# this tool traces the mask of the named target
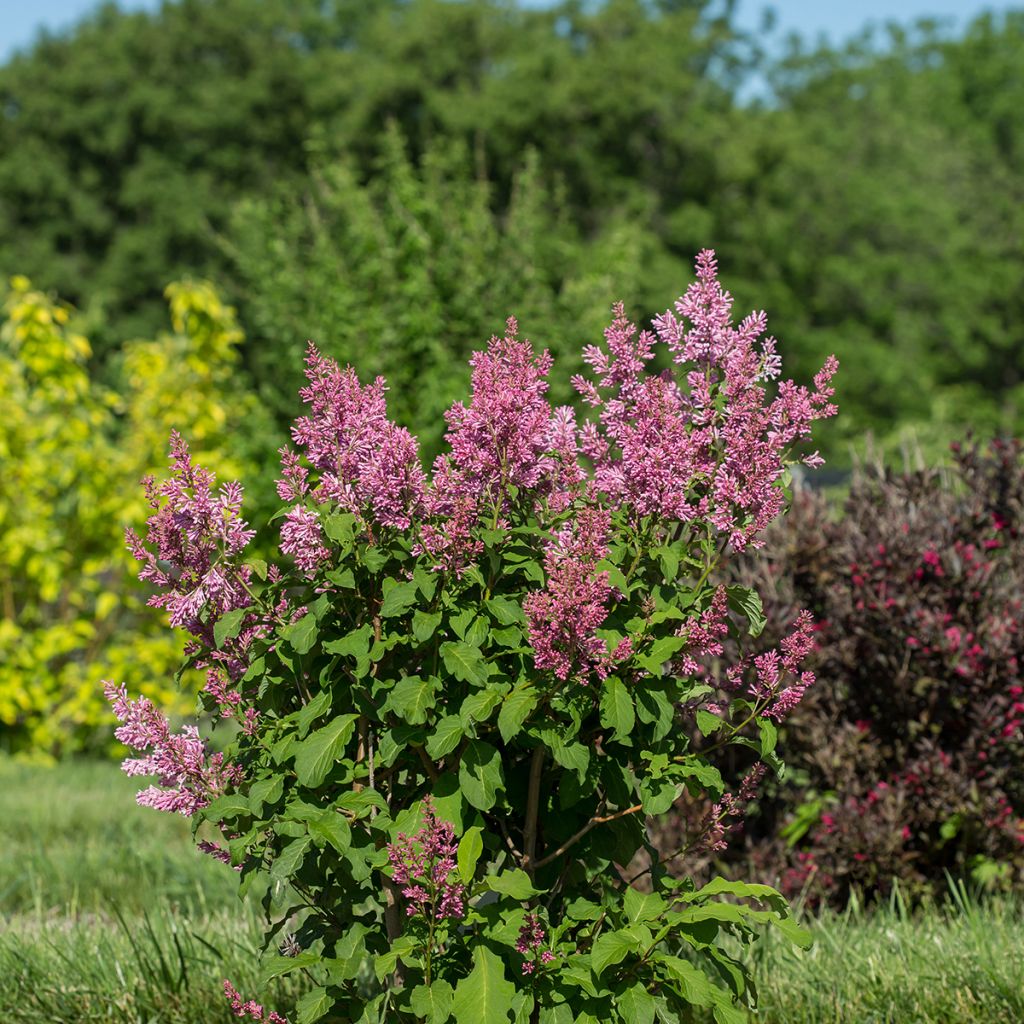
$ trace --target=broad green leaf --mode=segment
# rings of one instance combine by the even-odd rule
[[[482,829],[478,826],[473,826],[467,830],[459,842],[457,854],[458,867],[461,880],[466,885],[470,884],[473,878],[479,858],[483,850]]]
[[[414,1014],[427,1024],[442,1024],[450,1018],[454,993],[450,984],[443,980],[435,980],[430,986],[422,985],[417,986],[410,994],[410,1006]]]
[[[237,637],[248,609],[243,608],[227,612],[214,624],[214,638],[217,649],[221,649],[226,641]]]
[[[273,979],[301,969],[309,968],[321,962],[320,954],[310,951],[304,951],[293,957],[277,955],[272,956],[263,961],[260,973],[261,982],[265,984]]]
[[[285,639],[298,654],[306,654],[312,647],[318,634],[318,624],[315,616],[311,611],[297,621],[285,627],[280,631],[280,635]]]
[[[607,572],[609,583],[624,595],[629,595],[629,585],[621,569],[608,559],[601,559],[594,568],[598,572]]]
[[[500,753],[492,746],[480,740],[472,740],[467,746],[459,765],[459,780],[464,797],[469,804],[479,810],[486,811],[492,808],[496,801],[497,792],[504,789],[504,780]]]
[[[442,618],[442,612],[428,612],[418,608],[413,614],[412,629],[413,636],[417,643],[424,643],[434,634]]]
[[[629,954],[637,951],[638,945],[636,937],[623,930],[618,930],[602,934],[595,942],[591,952],[591,967],[595,976],[599,978],[608,967],[619,963],[626,958]]]
[[[712,1006],[725,995],[724,991],[713,984],[709,978],[692,962],[673,956],[659,955],[656,960],[666,971],[677,987],[680,995],[688,1002],[696,1006]]]
[[[345,655],[358,658],[366,655],[373,636],[373,631],[370,625],[366,624],[353,631],[343,638],[324,643],[324,651],[332,654]]]
[[[267,778],[259,779],[249,787],[248,800],[252,815],[261,816],[265,804],[274,804],[283,795],[283,777],[279,775],[274,775]]]
[[[415,725],[424,724],[427,720],[428,712],[434,705],[436,691],[439,681],[435,676],[424,679],[417,676],[408,676],[399,681],[389,695],[387,706],[407,722]]]
[[[344,854],[348,849],[351,843],[351,828],[343,815],[334,811],[327,811],[322,816],[309,822],[308,827],[310,834],[315,838],[321,838],[332,846],[337,852]]]
[[[318,986],[305,994],[296,1005],[296,1024],[312,1024],[324,1017],[333,1006],[334,1000],[328,994],[324,987]]]
[[[332,695],[329,690],[324,690],[301,708],[296,717],[296,724],[299,738],[304,738],[315,719],[326,713],[331,708]]]
[[[668,546],[661,546],[653,552],[657,557],[661,566],[663,577],[666,583],[672,583],[678,575],[679,563],[679,556],[677,551],[674,547]]]
[[[310,845],[310,836],[302,836],[291,841],[274,860],[270,873],[272,878],[283,880],[288,880],[297,871],[303,860],[306,852]]]
[[[619,678],[611,676],[604,681],[600,703],[600,716],[603,727],[614,729],[616,739],[625,739],[633,730],[635,723],[635,715],[633,701],[625,686]]]
[[[405,581],[396,583],[385,591],[380,609],[380,614],[382,618],[394,617],[403,614],[417,602],[417,584],[412,581]]]
[[[747,619],[749,635],[755,637],[760,635],[766,624],[766,619],[760,597],[756,590],[738,585],[731,585],[726,588],[730,608],[741,613]]]
[[[763,757],[773,753],[776,748],[778,737],[778,728],[770,718],[762,717],[757,718],[757,725],[760,732],[761,748],[761,753]]]
[[[506,870],[494,876],[489,876],[485,879],[491,890],[521,901],[527,900],[537,895],[542,891],[534,888],[528,875],[521,869],[517,868],[510,870]]]
[[[323,727],[313,732],[305,739],[295,745],[295,768],[299,783],[304,786],[314,788],[318,787],[322,784],[330,769],[341,756],[354,728],[354,724],[358,716],[352,714],[339,716]]]
[[[659,667],[669,660],[687,644],[687,638],[673,635],[660,638],[654,642],[648,650],[644,652],[646,659]]]
[[[638,981],[616,997],[616,1004],[623,1021],[627,1024],[654,1024],[656,1005],[654,999],[649,993],[644,981]]]
[[[525,615],[520,603],[505,597],[499,596],[490,599],[486,602],[486,606],[499,624],[504,626],[525,622]]]
[[[241,794],[228,794],[217,798],[204,809],[204,817],[211,821],[232,820],[242,816],[249,816],[252,812],[250,799]]]
[[[518,734],[523,724],[536,707],[538,700],[538,694],[536,688],[531,684],[517,686],[504,698],[498,718],[498,728],[505,743],[509,743],[514,736]]]
[[[625,917],[629,924],[641,923],[654,921],[660,918],[668,908],[668,904],[658,895],[654,893],[642,893],[635,889],[629,888],[625,890],[623,906]]]
[[[458,715],[447,715],[439,721],[434,731],[428,738],[426,742],[426,749],[428,754],[432,759],[437,760],[445,756],[456,748],[464,735],[463,723]]]
[[[440,652],[448,671],[458,679],[475,686],[481,686],[486,683],[488,676],[487,665],[479,648],[464,642],[449,641],[441,645]]]
[[[262,581],[267,580],[268,570],[268,565],[266,561],[261,559],[252,559],[248,564],[258,578]]]
[[[500,689],[489,688],[470,695],[463,703],[460,714],[464,727],[468,730],[474,721],[482,722],[487,720],[496,706],[501,702],[502,694]]]
[[[404,962],[415,953],[418,941],[412,936],[405,934],[393,940],[387,952],[377,955],[374,959],[375,972],[378,979],[382,979],[394,971],[400,958]]]
[[[709,736],[723,727],[726,723],[722,718],[704,709],[698,709],[696,713],[696,724],[701,733],[705,736]]]
[[[503,962],[487,946],[477,946],[474,951],[474,968],[468,976],[460,980],[455,990],[452,1008],[457,1024],[507,1024],[516,990],[515,985],[506,978]]]

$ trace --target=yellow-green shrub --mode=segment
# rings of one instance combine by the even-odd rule
[[[144,475],[162,472],[172,424],[194,438],[211,468],[230,477],[252,470],[222,453],[221,440],[234,419],[252,410],[235,397],[227,404],[227,378],[235,371],[242,334],[234,315],[209,283],[183,282],[168,287],[172,332],[125,344],[116,387],[103,386],[89,376],[89,341],[75,330],[73,309],[33,289],[25,277],[15,277],[5,300],[0,344],[0,749],[43,758],[106,745],[108,713],[99,685],[102,678],[128,679],[155,699],[183,712],[191,706],[192,680],[183,688],[173,681],[182,650],[134,578],[134,562],[123,546],[123,526],[142,526],[148,512],[138,482]]]

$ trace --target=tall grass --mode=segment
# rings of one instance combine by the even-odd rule
[[[233,1020],[220,991],[223,977],[283,1012],[291,1013],[301,982],[281,982],[267,993],[258,990],[256,955],[262,934],[256,910],[238,901],[231,871],[194,851],[187,821],[133,806],[133,781],[121,778],[115,766],[70,764],[54,769],[0,763],[0,819],[4,824],[0,849],[0,1019],[6,1024],[226,1024]],[[1007,897],[978,902],[954,885],[947,901],[912,911],[897,897],[869,914],[855,903],[842,914],[827,913],[809,921],[816,945],[804,954],[772,936],[752,951],[762,1007],[755,1020],[773,1024],[1019,1024],[1024,1017],[1024,905]]]

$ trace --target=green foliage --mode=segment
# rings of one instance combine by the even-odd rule
[[[0,435],[0,703],[0,748],[46,756],[105,746],[111,719],[100,688],[102,678],[134,677],[145,691],[181,713],[190,707],[171,682],[182,649],[161,624],[163,617],[145,605],[146,595],[134,579],[134,563],[124,546],[123,527],[141,528],[148,512],[137,481],[160,470],[171,425],[187,425],[205,437],[207,458],[222,471],[237,472],[252,465],[244,446],[230,457],[218,447],[237,414],[252,414],[255,433],[260,419],[247,400],[227,406],[226,385],[237,365],[236,348],[242,337],[233,314],[208,283],[181,283],[168,287],[173,330],[152,341],[133,341],[124,345],[117,390],[103,386],[88,374],[89,343],[75,328],[71,307],[50,300],[22,277],[14,279],[4,305],[5,320],[0,330],[0,399],[4,428]]]
[[[336,359],[388,380],[391,413],[421,437],[429,456],[438,452],[446,408],[467,388],[469,355],[482,338],[502,332],[506,316],[546,327],[533,341],[557,357],[552,396],[559,404],[573,401],[568,378],[580,369],[578,354],[585,339],[596,336],[605,325],[608,293],[631,301],[640,291],[643,239],[635,228],[611,225],[597,238],[585,238],[570,221],[561,192],[545,187],[535,154],[516,167],[506,210],[495,213],[495,186],[474,174],[468,151],[449,142],[429,147],[418,169],[407,154],[401,137],[394,128],[381,140],[384,150],[372,179],[364,186],[350,164],[328,163],[316,168],[305,194],[288,187],[271,199],[255,199],[240,203],[231,222],[230,247],[242,285],[242,301],[253,341],[250,361],[264,401],[281,416],[290,411],[302,377],[298,354],[307,337]]]
[[[464,379],[457,370],[467,340],[497,331],[503,314],[543,314],[553,351],[593,322],[594,279],[609,276],[608,252],[620,251],[613,293],[658,313],[658,296],[679,279],[691,251],[712,244],[735,270],[731,285],[741,302],[765,302],[803,375],[834,350],[846,366],[844,431],[823,442],[826,454],[843,459],[867,429],[891,450],[911,431],[933,452],[969,425],[988,433],[1022,430],[1022,304],[1021,53],[1024,14],[982,15],[957,39],[931,29],[896,33],[881,45],[866,37],[840,50],[797,48],[779,58],[760,57],[715,4],[621,0],[525,9],[494,0],[314,4],[312,0],[178,0],[149,15],[105,8],[66,37],[47,39],[0,70],[0,272],[24,272],[92,310],[100,361],[114,356],[122,338],[156,331],[163,283],[185,273],[212,276],[233,288],[254,339],[245,359],[264,400],[279,414],[295,382],[294,353],[310,333],[326,351],[388,375],[400,420],[428,427]],[[735,97],[752,73],[771,83],[770,102],[741,104]]]

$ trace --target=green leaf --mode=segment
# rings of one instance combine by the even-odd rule
[[[262,965],[260,974],[261,982],[265,984],[273,979],[298,970],[311,967],[321,962],[320,954],[310,951],[304,951],[293,957],[275,955],[266,959]]]
[[[479,858],[483,850],[482,829],[478,826],[473,826],[466,831],[458,845],[457,859],[460,878],[464,884],[469,885],[472,881]]]
[[[430,986],[422,985],[417,986],[410,994],[410,1007],[415,1015],[427,1024],[442,1024],[450,1018],[454,993],[450,984],[443,980],[435,980]]]
[[[418,608],[413,614],[412,625],[412,633],[417,643],[424,643],[434,634],[442,618],[442,612],[428,612]]]
[[[595,976],[599,978],[608,967],[619,963],[631,953],[637,951],[638,943],[636,937],[623,930],[618,930],[602,934],[594,944],[591,953],[591,967]]]
[[[616,1004],[623,1021],[627,1024],[654,1024],[656,1004],[654,998],[649,994],[644,981],[638,981],[616,997]]]
[[[668,908],[668,904],[658,895],[654,893],[644,894],[633,888],[629,888],[625,890],[623,907],[626,920],[629,924],[644,923],[659,919]]]
[[[332,693],[328,690],[324,690],[301,708],[296,717],[296,725],[299,738],[304,738],[315,719],[326,713],[331,707]]]
[[[327,1014],[333,1005],[334,1001],[328,994],[324,987],[318,986],[305,994],[296,1005],[296,1024],[313,1024]]]
[[[417,946],[417,939],[407,934],[400,936],[393,940],[387,952],[377,955],[374,959],[375,972],[378,979],[382,979],[395,970],[399,958],[404,962],[414,953]]]
[[[380,610],[380,614],[382,618],[394,617],[405,613],[417,600],[418,587],[414,581],[396,582],[388,589],[385,581],[385,591]]]
[[[760,746],[762,757],[765,757],[775,751],[778,738],[778,728],[770,718],[760,717],[757,720],[757,725],[760,732]]]
[[[354,724],[358,716],[351,714],[338,717],[322,728],[314,731],[305,739],[295,745],[295,767],[299,783],[304,786],[315,788],[322,784],[330,769],[341,756],[354,728]]]
[[[629,595],[629,585],[621,569],[608,559],[602,559],[595,567],[595,572],[607,572],[609,583],[617,589],[624,595]]]
[[[448,671],[458,679],[475,686],[481,686],[486,683],[488,676],[487,665],[479,648],[464,642],[449,641],[441,645],[440,652]]]
[[[671,635],[657,639],[644,654],[646,660],[659,668],[685,646],[687,642],[685,637]]]
[[[289,643],[297,654],[306,654],[312,647],[318,634],[318,626],[315,615],[310,612],[296,622],[283,628],[280,632],[281,637]]]
[[[578,742],[566,743],[556,730],[544,729],[542,735],[544,740],[551,750],[554,760],[565,769],[575,771],[581,783],[585,779],[590,760],[590,751],[588,747]]]
[[[515,687],[504,699],[498,718],[498,727],[504,742],[509,743],[514,736],[518,734],[523,724],[536,707],[538,700],[538,694],[536,689],[531,683]]]
[[[309,832],[315,838],[319,838],[330,844],[337,852],[344,854],[349,848],[351,844],[351,828],[343,815],[334,811],[328,811],[320,817],[308,823]]]
[[[701,733],[705,736],[709,736],[723,727],[726,723],[722,718],[704,709],[698,709],[696,713],[696,723]]]
[[[458,745],[464,734],[463,723],[458,715],[447,715],[439,721],[434,731],[428,738],[426,742],[426,751],[432,759],[438,760],[454,750]]]
[[[232,820],[242,816],[248,816],[252,813],[249,799],[241,794],[227,794],[216,799],[204,808],[204,817],[211,821]]]
[[[507,1024],[516,990],[514,984],[506,979],[504,965],[497,955],[485,946],[477,946],[474,951],[474,968],[468,976],[460,980],[455,990],[452,1008],[457,1024]]]
[[[217,649],[222,649],[225,641],[237,638],[248,609],[243,608],[227,612],[214,624],[214,638]]]
[[[470,695],[463,703],[460,713],[460,717],[467,730],[474,721],[486,721],[490,716],[494,708],[502,701],[502,691],[493,688],[489,688]]]
[[[291,841],[275,858],[271,870],[271,877],[280,880],[288,880],[294,875],[303,861],[306,852],[310,844],[310,836],[303,836]]]
[[[696,1006],[712,1006],[725,995],[724,991],[713,984],[701,970],[691,962],[674,956],[658,956],[657,962],[662,965],[678,987],[679,994],[689,1003]]]
[[[518,868],[504,871],[494,876],[489,876],[485,879],[491,890],[521,901],[525,901],[537,895],[542,891],[534,888],[528,875],[521,869]]]
[[[616,739],[622,740],[629,736],[635,726],[635,713],[632,698],[619,678],[610,675],[604,682],[600,703],[601,722],[604,727],[614,729]]]
[[[423,724],[427,721],[428,711],[435,705],[435,694],[439,681],[435,676],[423,679],[417,676],[408,676],[398,682],[388,697],[387,707],[397,714],[410,724]]]
[[[268,565],[266,561],[262,559],[253,559],[248,563],[258,579],[264,582],[267,578],[268,572]]]
[[[248,799],[251,812],[256,817],[261,816],[265,804],[275,804],[283,794],[283,777],[278,774],[255,781],[249,788]]]
[[[459,780],[465,800],[472,806],[482,811],[486,811],[495,805],[497,792],[504,789],[504,780],[500,753],[492,746],[480,740],[472,740],[468,745],[459,765]]]
[[[508,626],[519,623],[525,622],[525,615],[520,604],[506,597],[496,596],[486,601],[486,607],[501,626]]]
[[[739,585],[731,585],[726,588],[730,608],[740,613],[747,619],[749,636],[756,637],[760,635],[766,624],[766,620],[760,596],[755,590]]]
[[[324,643],[324,651],[333,654],[344,655],[358,658],[364,656],[368,652],[373,633],[372,626],[366,624],[353,631],[343,638]]]
[[[678,551],[674,547],[668,546],[661,546],[653,552],[658,559],[662,569],[663,578],[666,583],[672,583],[678,577],[679,559]]]

